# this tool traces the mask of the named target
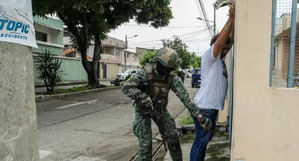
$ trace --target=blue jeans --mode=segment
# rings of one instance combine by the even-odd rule
[[[190,161],[204,161],[206,150],[208,143],[212,138],[216,124],[216,120],[218,115],[218,110],[210,109],[203,109],[199,110],[201,111],[203,116],[210,119],[211,120],[213,125],[211,130],[206,131],[208,130],[203,130],[200,125],[196,118],[193,118],[195,126],[195,130],[196,134],[195,135],[195,139],[191,149],[190,156]]]

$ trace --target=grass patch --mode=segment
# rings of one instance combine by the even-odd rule
[[[89,89],[87,85],[83,85],[85,86],[75,86],[72,88],[65,89],[61,88],[55,88],[54,91],[55,94],[67,93],[81,91],[88,90]]]
[[[54,94],[70,93],[73,92],[83,91],[91,89],[88,85],[84,85],[82,86],[75,86],[72,88],[62,89],[64,88],[55,88],[54,90]],[[99,89],[100,88],[112,88],[115,86],[109,85],[100,85]]]
[[[187,125],[194,124],[193,118],[189,115],[185,117],[181,120],[181,124],[183,125]]]

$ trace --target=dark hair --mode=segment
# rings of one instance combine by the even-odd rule
[[[210,46],[212,46],[216,41],[219,35],[218,33],[217,35],[216,35],[212,38],[210,42]],[[229,36],[226,42],[227,45],[231,43],[231,38],[230,40]]]
[[[215,42],[217,39],[219,34],[216,35],[212,38],[210,42],[210,46],[212,46]]]

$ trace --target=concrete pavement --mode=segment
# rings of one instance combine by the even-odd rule
[[[52,100],[41,102],[37,104],[38,118],[38,127],[40,154],[42,161],[75,161],[79,160],[94,161],[125,161],[130,159],[138,150],[138,142],[132,131],[132,123],[134,119],[134,113],[133,108],[129,99],[121,93],[120,89],[112,89],[114,90],[96,92],[91,94],[87,94],[67,97],[62,100]],[[184,108],[183,104],[178,99],[171,91],[169,98],[170,99],[168,107],[169,112],[174,116],[181,112]],[[192,98],[198,89],[193,89],[189,88]],[[155,124],[153,128],[154,134],[158,132]],[[185,84],[190,87],[190,81]],[[183,113],[186,113],[186,109]]]
[[[67,89],[72,88],[76,86],[82,86],[87,84],[88,83],[83,83],[83,82],[79,84],[72,84],[71,82],[67,85],[60,85],[55,87],[58,88]],[[46,87],[42,87],[38,86],[40,87],[35,87],[35,93],[41,93],[46,92]],[[107,85],[107,86],[111,85],[110,81],[104,80],[100,80],[100,84],[103,85]]]

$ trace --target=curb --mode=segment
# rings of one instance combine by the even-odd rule
[[[66,93],[54,95],[41,95],[35,96],[36,103],[37,102],[41,102],[52,99],[62,99],[69,96],[73,96],[87,93],[92,93],[100,91],[103,91],[115,89],[119,89],[121,87],[111,87],[109,88],[105,88],[93,89],[82,91],[76,92]]]

